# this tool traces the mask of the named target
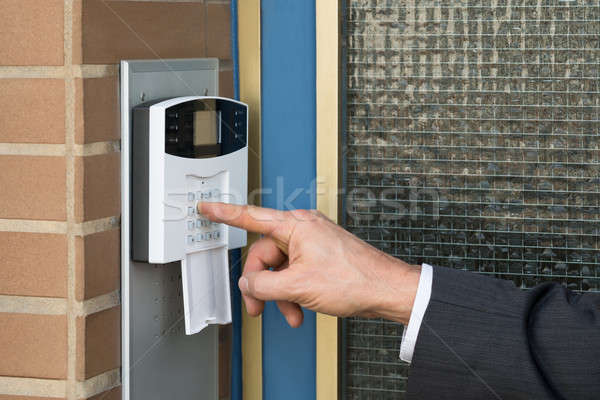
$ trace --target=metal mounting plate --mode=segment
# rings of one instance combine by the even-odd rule
[[[120,73],[121,125],[121,227],[122,355],[122,388],[124,400],[153,399],[218,399],[218,327],[212,326],[195,335],[185,336],[180,262],[162,265],[133,262],[130,256],[130,209],[136,205],[131,203],[130,191],[131,131],[131,111],[137,104],[158,98],[195,95],[217,95],[219,70],[218,59],[173,59],[159,60],[122,61]]]

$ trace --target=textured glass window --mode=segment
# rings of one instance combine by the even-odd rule
[[[576,291],[600,291],[599,213],[600,57],[600,5],[598,1],[571,0],[549,0],[441,1],[347,0],[344,7],[344,178],[346,193],[343,220],[346,228],[380,249],[411,263],[426,263],[462,269],[511,280],[524,290],[546,281],[556,281]],[[406,387],[408,366],[398,359],[403,326],[385,321],[350,318],[343,321],[343,395],[349,399],[402,399]]]

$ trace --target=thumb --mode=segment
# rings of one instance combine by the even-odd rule
[[[278,271],[266,270],[248,273],[240,278],[239,285],[242,294],[258,300],[268,301],[275,300],[283,300],[292,301],[292,287],[294,286],[295,278],[294,272],[288,268]]]

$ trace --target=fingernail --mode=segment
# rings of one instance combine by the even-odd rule
[[[248,292],[249,287],[248,285],[248,281],[246,277],[241,277],[239,280],[238,285],[242,293],[244,293]]]

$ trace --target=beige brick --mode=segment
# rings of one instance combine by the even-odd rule
[[[205,53],[204,18],[204,5],[200,2],[156,2],[85,0],[81,6],[81,17],[76,17],[76,21],[81,21],[81,26],[74,29],[82,37],[73,39],[75,44],[81,42],[81,49],[74,49],[74,60],[81,58],[82,63],[91,64],[115,63],[122,59],[146,59],[203,57]]]
[[[0,38],[0,65],[63,65],[63,40],[64,36],[63,29],[64,19],[63,0],[0,0]]]
[[[216,57],[222,59],[231,59],[231,40],[230,31],[231,27],[230,20],[230,4],[209,4],[207,6],[207,16],[206,35],[207,57]]]
[[[60,297],[65,298],[67,294],[67,241],[65,235],[53,234],[11,232],[0,232],[0,255],[1,260],[0,277],[0,294],[9,295],[53,297]]]
[[[122,396],[122,394],[121,385],[110,390],[101,393],[92,397],[85,399],[81,399],[84,400],[121,400]]]
[[[233,98],[234,94],[233,79],[233,71],[219,71],[219,96]]]
[[[0,313],[0,365],[0,375],[7,376],[30,377],[56,379],[65,379],[67,370],[67,324],[65,316],[4,313]]]
[[[119,122],[118,95],[118,86],[117,77],[105,77],[101,78],[76,79],[75,140],[77,144],[116,140],[120,137]]]
[[[119,306],[83,317],[77,317],[76,360],[76,374],[78,380],[84,380],[120,366],[120,308]]]
[[[77,221],[87,221],[120,214],[120,159],[118,153],[112,153],[94,156],[77,157],[75,164],[75,213]]]
[[[118,290],[120,283],[120,237],[118,228],[113,230],[91,234],[86,236],[76,238],[76,296],[77,300],[83,300]]]
[[[65,159],[61,157],[31,156],[18,156],[6,155],[0,157],[0,187],[2,191],[0,195],[0,218],[32,219],[45,220],[66,220],[66,182]]]
[[[0,79],[0,110],[0,141],[8,143],[65,143],[65,88],[63,80],[55,79]]]

